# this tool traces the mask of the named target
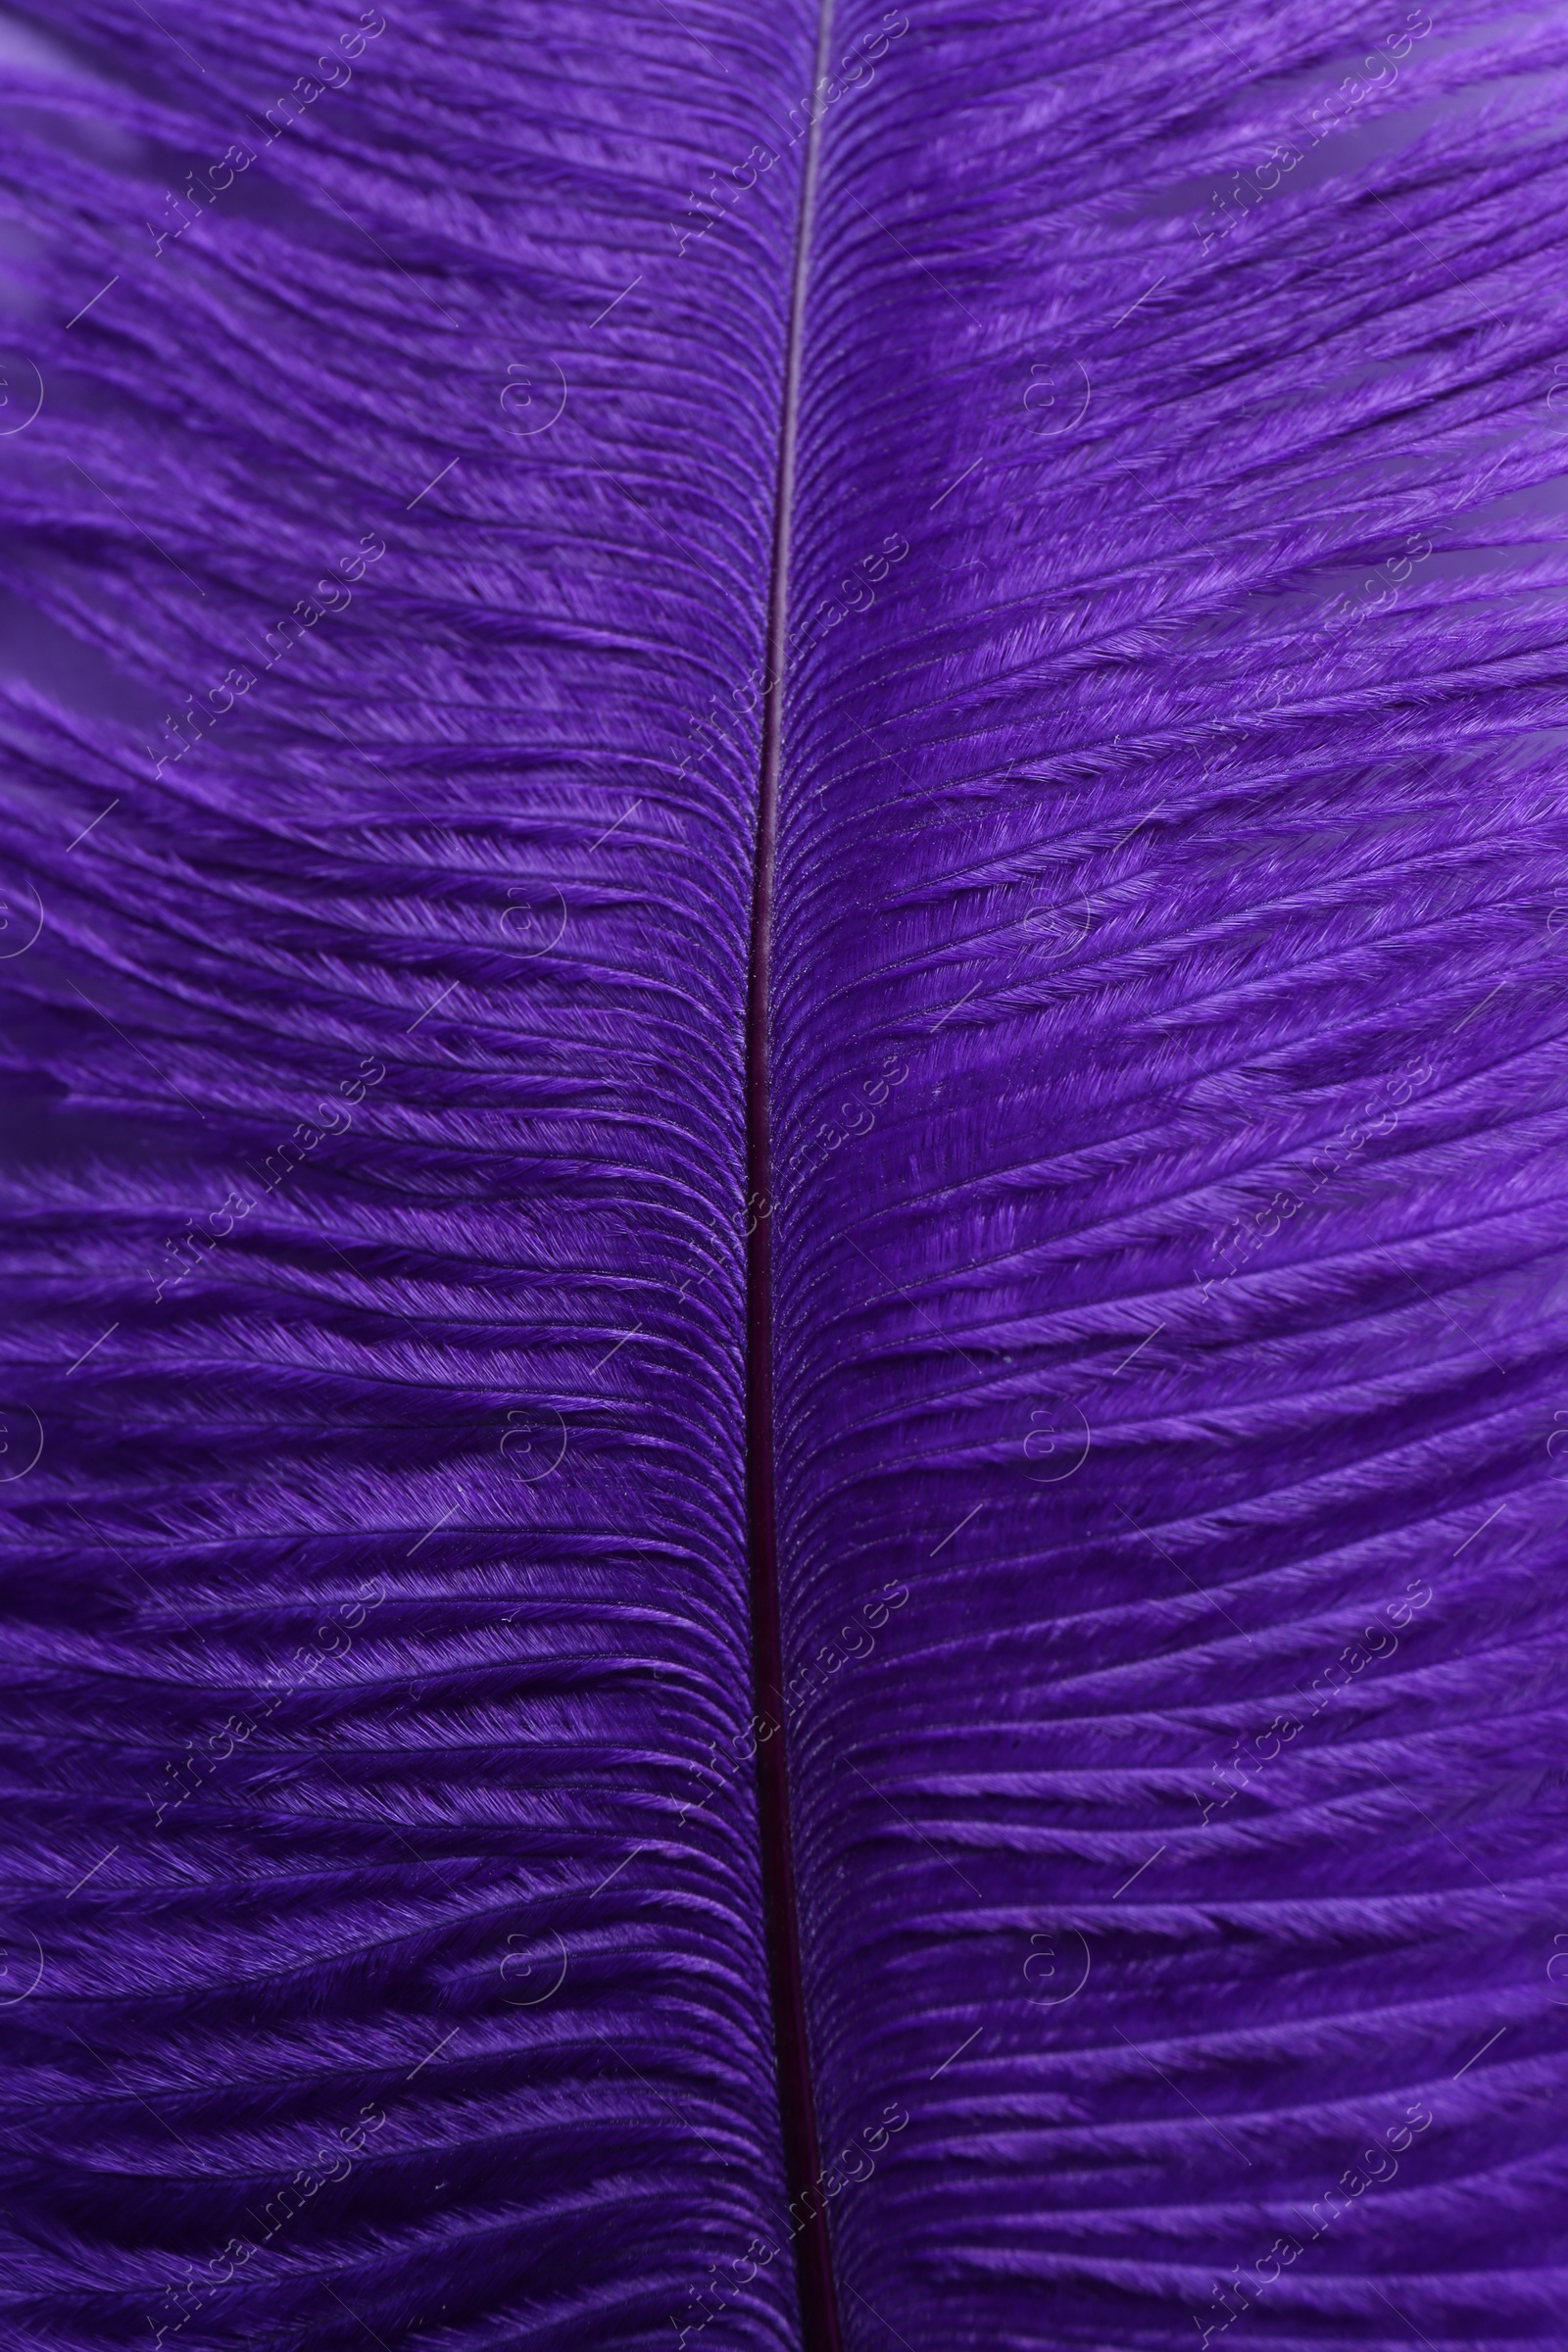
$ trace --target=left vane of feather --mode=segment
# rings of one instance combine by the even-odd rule
[[[8,1712],[4,2016],[12,2053],[7,2340],[52,2346],[663,2346],[722,2311],[727,2344],[789,2344],[794,2289],[776,2241],[781,2183],[757,1869],[740,1446],[744,1184],[739,1051],[772,467],[799,160],[788,110],[808,81],[813,28],[801,10],[642,4],[352,15],[322,30],[295,9],[65,0],[5,67],[13,278],[0,455],[7,587],[28,671],[0,689],[8,1299],[3,1371]]]

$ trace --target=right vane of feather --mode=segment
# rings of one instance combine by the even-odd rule
[[[855,2347],[1500,2346],[1559,2340],[1568,1880],[1564,1846],[1562,1489],[1568,1443],[1563,940],[1568,853],[1560,475],[1568,410],[1562,24],[1481,9],[963,7],[935,0],[824,133],[805,341],[774,953],[774,1280],[780,1544],[802,1963],[840,2309]],[[847,40],[886,15],[841,11]]]

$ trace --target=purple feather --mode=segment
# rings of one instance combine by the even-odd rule
[[[1560,2338],[1563,1881],[1558,1489],[1564,1123],[1560,942],[1563,569],[1545,486],[1559,473],[1563,141],[1539,84],[1461,110],[1429,100],[1506,60],[1388,24],[1386,104],[1425,110],[1355,148],[1308,141],[1364,20],[1332,10],[1087,21],[1003,7],[929,23],[826,162],[810,347],[834,354],[808,414],[802,481],[837,486],[802,519],[801,602],[831,629],[792,686],[776,1009],[788,1190],[775,1222],[785,1609],[798,1694],[796,1847],[823,2150],[852,2179],[864,2130],[894,2104],[908,2125],[835,2207],[838,2288],[856,2345],[1498,2344]],[[1207,191],[1271,155],[1248,207],[1205,234]],[[1562,27],[1541,25],[1505,62],[1555,69]]]
[[[1497,2347],[1561,2340],[1568,1914],[1561,1784],[1562,954],[1564,27],[1492,7],[1193,9],[574,5],[344,12],[64,0],[0,40],[7,218],[0,418],[0,988],[8,1115],[4,1355],[6,2340],[31,2352],[386,2352],[1261,2346]]]
[[[739,709],[700,768],[691,749],[710,698],[758,659],[798,146],[713,235],[680,246],[693,180],[759,147],[809,73],[806,33],[710,11],[706,44],[658,12],[445,12],[338,42],[355,18],[239,8],[168,23],[116,4],[51,15],[75,63],[43,94],[14,70],[17,340],[48,387],[41,415],[7,446],[8,584],[108,680],[97,701],[12,681],[5,706],[7,866],[46,919],[9,980],[12,1442],[43,1427],[43,1457],[12,1487],[10,1876],[12,2190],[9,2341],[56,2345],[654,2344],[784,2204],[760,1894],[742,1490],[742,1036],[757,711]],[[793,2340],[788,2261],[760,2271],[725,2323],[736,2344]],[[270,104],[333,48],[353,66],[268,144]],[[186,167],[216,192],[172,230]]]

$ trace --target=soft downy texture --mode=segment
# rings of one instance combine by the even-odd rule
[[[42,411],[0,444],[6,587],[34,619],[3,700],[7,1068],[7,1615],[5,2341],[10,2347],[664,2345],[713,2265],[777,2231],[783,2195],[758,1871],[742,1466],[743,1032],[759,696],[785,312],[813,23],[794,8],[424,9],[414,16],[223,4],[175,13],[50,0],[47,49],[6,69],[10,425],[41,370]],[[787,2260],[731,2297],[730,2343],[794,2341]]]
[[[8,1160],[7,2342],[56,2348],[797,2344],[760,1885],[742,1441],[745,1225],[770,1211],[788,1737],[811,2055],[843,2335],[851,2346],[1501,2345],[1561,2336],[1557,1593],[1559,1002],[1563,562],[1543,488],[1561,466],[1562,31],[1544,20],[1324,4],[1235,12],[837,7],[821,148],[801,370],[772,1033],[773,1196],[746,1198],[743,1013],[776,442],[815,10],[663,7],[148,13],[120,0],[48,11],[68,59],[11,67],[4,569],[24,655],[4,698]]]
[[[805,617],[832,599],[791,687],[776,955],[780,1462],[805,1965],[841,2297],[855,2346],[1506,2345],[1563,2340],[1565,1883],[1562,1820],[1563,1083],[1565,564],[1550,491],[1563,454],[1564,26],[1553,20],[1342,7],[1048,10],[939,5],[822,155],[796,557]],[[873,2166],[859,2148],[889,2107],[909,2119]]]

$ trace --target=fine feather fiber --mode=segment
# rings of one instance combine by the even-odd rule
[[[799,1730],[792,1752],[806,1980],[846,2331],[857,2347],[1494,2346],[1565,2341],[1563,1676],[1564,1207],[1565,575],[1559,528],[1567,182],[1562,21],[1398,8],[1038,9],[939,10],[824,146],[802,422],[797,595],[841,608],[790,687],[776,969],[781,1536]],[[891,2101],[910,2120],[867,2178],[856,2136]],[[866,590],[890,537],[908,551]]]
[[[411,17],[237,4],[172,15],[64,0],[7,74],[11,401],[41,374],[42,410],[2,452],[6,586],[34,634],[3,704],[9,1093],[8,1520],[6,2347],[565,2346],[664,2343],[713,2265],[772,2232],[783,2196],[758,1864],[741,1452],[744,1004],[757,751],[756,695],[696,771],[691,728],[760,646],[799,144],[774,127],[809,81],[810,30],[797,14],[708,7],[691,32],[655,8],[435,8]],[[694,181],[767,142],[777,154],[726,234],[679,247]],[[775,2261],[731,2304],[730,2343],[789,2345],[794,2280]]]
[[[24,2352],[834,2348],[794,2278],[803,2213],[826,2209],[837,2337],[854,2352],[1564,2343],[1563,1382],[1568,595],[1558,489],[1568,411],[1568,31],[1553,14],[1305,0],[1235,9],[629,0],[356,10],[55,0],[1,41],[0,1045],[4,1057],[4,2156],[0,2337]],[[769,1232],[783,1690],[757,1684],[746,1250]],[[749,1185],[747,1002],[770,629],[783,628],[764,1200]],[[785,1965],[754,1757],[783,1743],[816,2157],[803,2185],[773,2030]]]

